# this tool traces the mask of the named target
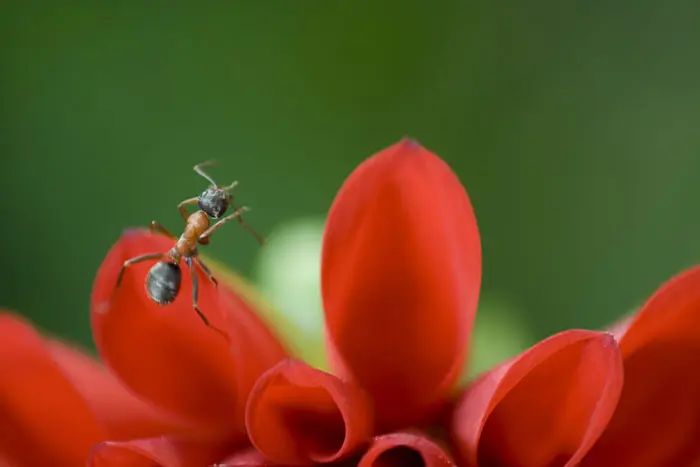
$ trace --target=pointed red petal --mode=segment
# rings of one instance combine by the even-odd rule
[[[447,467],[456,465],[445,451],[437,444],[425,435],[418,433],[400,432],[379,436],[374,439],[370,447],[360,460],[358,467]]]
[[[337,370],[353,378],[373,395],[380,423],[386,427],[416,422],[430,406],[449,391],[461,368],[477,304],[481,277],[481,250],[476,222],[468,196],[457,178],[446,163],[414,141],[404,140],[363,162],[347,179],[337,196],[330,212],[324,236],[322,268],[322,292],[332,356]]]
[[[621,356],[612,335],[589,331],[571,330],[553,336],[541,342],[522,354],[481,377],[462,397],[453,416],[452,433],[459,456],[466,465],[517,465],[522,467],[552,465],[575,466],[599,437],[611,417],[620,396],[623,381]]]
[[[127,385],[145,398],[167,410],[200,424],[213,435],[242,433],[245,401],[250,389],[259,375],[284,357],[284,349],[249,306],[223,284],[216,287],[197,268],[200,286],[199,305],[212,324],[226,331],[232,340],[231,348],[221,336],[207,327],[198,317],[192,306],[192,289],[188,270],[184,265],[182,285],[179,297],[169,306],[159,307],[148,298],[144,287],[145,275],[153,262],[140,263],[129,267],[116,294],[112,296],[117,276],[124,261],[138,255],[154,252],[167,252],[174,242],[165,237],[134,230],[126,232],[109,252],[98,272],[92,292],[92,323],[95,342],[102,357]]]
[[[142,439],[120,442],[104,442],[97,445],[93,449],[87,465],[89,467],[187,467],[211,465],[223,456],[227,449],[226,447],[197,442],[190,440],[167,437]]]
[[[251,393],[246,412],[246,424],[251,443],[266,457],[281,464],[325,463],[344,458],[369,441],[372,428],[372,411],[366,396],[359,388],[332,375],[313,368],[302,362],[287,359],[271,369],[262,376]]]
[[[620,403],[608,428],[581,465],[587,466],[632,465],[641,467],[663,465],[687,465],[693,459],[700,459],[700,370],[700,268],[695,267],[676,276],[660,287],[633,319],[627,321],[627,326],[618,328],[625,373],[625,383]]]

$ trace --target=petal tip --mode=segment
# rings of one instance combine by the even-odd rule
[[[138,236],[142,236],[144,233],[144,229],[136,227],[127,227],[122,230],[120,237],[120,239],[133,238]]]
[[[412,137],[406,135],[402,137],[403,138],[399,141],[399,145],[407,149],[412,149],[416,150],[419,149],[423,149],[423,147],[418,140]]]

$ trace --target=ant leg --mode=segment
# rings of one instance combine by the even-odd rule
[[[162,253],[150,253],[135,257],[125,261],[118,275],[117,280],[115,287],[115,291],[119,286],[123,278],[125,272],[128,267],[134,264],[150,260],[160,259],[168,256]]]
[[[156,222],[155,220],[151,222],[150,229],[151,233],[159,232],[160,233],[165,235],[174,240],[177,238],[171,233],[161,224],[157,221]]]
[[[240,225],[254,235],[260,244],[264,244],[264,240],[258,233],[245,223],[241,216],[245,212],[250,211],[250,207],[243,206],[243,207],[236,209],[236,211],[220,220],[209,228],[199,236],[199,242],[208,242],[210,236],[219,228],[226,223],[234,219],[236,219]]]
[[[214,276],[211,271],[202,260],[197,257],[195,261],[199,266],[208,278],[217,286],[218,286],[218,282],[216,278]]]
[[[217,185],[213,178],[205,172],[204,172],[203,168],[213,166],[217,164],[217,162],[213,160],[200,163],[194,166],[193,169],[196,173],[209,181],[212,185],[212,186],[216,187]]]
[[[188,220],[190,214],[188,212],[186,208],[187,205],[192,205],[197,204],[198,200],[197,196],[196,198],[191,198],[184,200],[178,204],[178,209],[182,216],[185,220]]]
[[[185,261],[189,268],[192,284],[192,306],[202,321],[210,328],[218,333],[230,344],[230,339],[227,333],[212,325],[206,317],[201,311],[198,306],[199,284],[195,268],[193,263],[192,258],[185,258]]]

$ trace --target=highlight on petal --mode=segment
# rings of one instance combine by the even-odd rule
[[[627,324],[626,328],[619,327],[619,344],[624,363],[625,382],[620,401],[612,420],[603,435],[583,461],[584,466],[632,465],[642,467],[662,465],[689,465],[692,460],[700,459],[700,364],[700,267],[695,267],[679,274],[662,285]]]
[[[370,447],[360,460],[358,467],[447,467],[456,465],[452,459],[440,446],[423,434],[407,432],[398,432],[375,437]]]
[[[289,467],[282,464],[277,463],[265,458],[260,452],[253,448],[249,448],[238,452],[221,462],[216,463],[213,467]]]
[[[481,276],[481,247],[476,221],[467,193],[447,164],[415,141],[406,139],[364,161],[347,179],[336,197],[327,221],[323,244],[321,281],[329,344],[329,357],[336,371],[355,380],[371,394],[374,400],[380,425],[386,428],[418,422],[434,404],[448,393],[459,374],[465,355],[479,295]]]
[[[204,324],[192,307],[192,285],[185,265],[180,293],[174,302],[166,306],[158,306],[149,299],[144,288],[146,274],[155,261],[135,264],[128,268],[118,289],[114,293],[117,276],[125,260],[147,253],[167,252],[174,243],[170,238],[137,230],[125,232],[108,253],[97,273],[91,299],[91,312],[94,341],[103,359],[133,391],[162,408],[198,424],[201,430],[207,430],[211,436],[231,436],[243,434],[245,400],[258,375],[285,357],[284,349],[272,333],[255,314],[251,307],[224,284],[217,287],[197,268],[199,284],[199,307],[213,325],[225,331],[233,341],[230,348],[222,337]]]
[[[353,384],[294,360],[285,360],[262,375],[252,390],[246,410],[246,425],[251,443],[267,458],[280,464],[329,463],[346,457],[369,442],[373,426],[372,409],[365,393]]]
[[[120,442],[104,442],[94,446],[86,467],[185,467],[210,465],[220,459],[225,454],[227,447],[219,445],[203,443],[185,439],[165,437],[142,439]]]
[[[610,334],[580,330],[570,330],[555,335],[537,344],[522,354],[480,377],[458,402],[452,421],[452,435],[457,457],[467,465],[517,465],[523,467],[553,465],[576,466],[602,433],[613,414],[622,389],[623,377],[621,357],[614,338]]]

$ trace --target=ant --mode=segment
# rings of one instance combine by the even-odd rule
[[[228,335],[223,331],[213,326],[199,308],[198,304],[199,282],[194,266],[198,265],[209,279],[218,287],[218,282],[206,264],[198,257],[197,245],[209,245],[211,235],[222,226],[234,219],[247,230],[254,235],[260,244],[264,243],[264,239],[245,223],[241,215],[251,209],[245,206],[238,208],[233,204],[233,197],[230,192],[239,183],[235,181],[227,186],[221,187],[202,169],[216,164],[214,160],[195,165],[193,169],[197,174],[208,180],[211,184],[200,196],[183,200],[177,207],[186,223],[183,233],[177,238],[161,224],[155,220],[151,222],[150,229],[151,233],[158,232],[167,236],[175,241],[175,245],[166,253],[148,253],[126,260],[120,270],[114,290],[118,288],[128,267],[134,264],[151,260],[160,260],[149,269],[145,284],[148,297],[160,306],[172,303],[179,293],[182,277],[180,261],[184,261],[190,270],[192,285],[192,306],[202,321],[229,341]],[[196,204],[200,209],[190,215],[187,206]],[[222,218],[230,205],[236,211]]]

